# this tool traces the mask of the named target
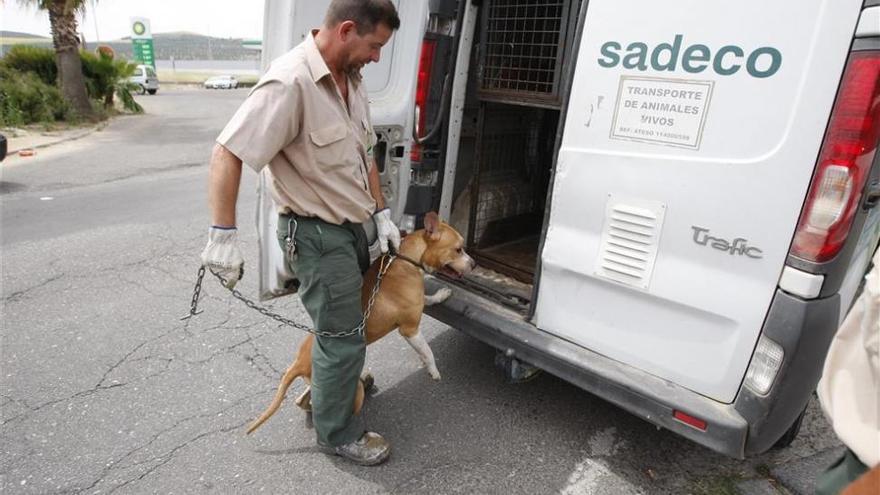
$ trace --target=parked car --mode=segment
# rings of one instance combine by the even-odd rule
[[[652,423],[726,455],[740,458],[790,444],[797,434],[807,404],[817,384],[832,337],[857,296],[880,238],[880,112],[880,2],[871,0],[799,0],[727,2],[689,2],[686,10],[660,2],[621,2],[617,0],[396,0],[402,26],[376,62],[362,69],[378,144],[372,147],[392,218],[408,232],[419,227],[425,212],[435,210],[462,233],[479,268],[461,279],[427,276],[425,293],[451,288],[452,295],[442,303],[425,307],[425,313],[500,350],[498,361],[512,381],[527,378],[533,367],[550,372]],[[264,68],[322,22],[329,0],[272,0],[265,2]],[[263,243],[278,248],[273,229]]]
[[[138,85],[140,94],[148,93],[152,95],[156,94],[159,88],[159,83],[157,75],[152,66],[142,64],[137,66],[135,72],[129,79],[129,81]]]
[[[228,75],[223,76],[218,76],[212,77],[208,79],[204,82],[204,87],[207,89],[233,89],[238,87],[238,81],[234,76]]]

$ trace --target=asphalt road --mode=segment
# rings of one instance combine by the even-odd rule
[[[651,425],[563,381],[545,374],[526,384],[508,385],[493,364],[494,350],[426,316],[422,325],[444,379],[433,382],[405,341],[395,334],[369,348],[367,365],[376,377],[379,391],[367,401],[366,424],[393,443],[393,456],[383,467],[361,468],[319,453],[299,411],[290,401],[254,435],[246,436],[243,428],[264,409],[303,334],[277,326],[242,305],[209,280],[204,287],[201,315],[186,323],[178,319],[187,311],[209,220],[206,204],[206,164],[212,141],[247,92],[162,89],[157,96],[139,97],[148,114],[114,119],[105,129],[80,140],[41,150],[35,158],[9,160],[1,165],[2,327],[0,331],[0,491],[7,493],[530,493],[598,494],[731,493],[737,480],[765,477],[774,467],[839,445],[813,401],[801,434],[790,448],[742,461],[726,458]],[[255,174],[246,172],[238,211],[248,267],[256,264],[256,244],[253,230]],[[295,296],[272,303],[273,308],[296,319],[308,319]],[[246,295],[257,292],[253,267],[239,286]]]

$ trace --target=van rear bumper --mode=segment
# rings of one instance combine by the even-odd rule
[[[724,404],[707,398],[673,383],[649,374],[576,345],[541,330],[524,320],[522,316],[501,305],[488,300],[460,287],[429,277],[426,281],[426,293],[432,293],[441,287],[448,287],[453,293],[444,303],[425,307],[427,314],[521,360],[540,368],[629,411],[658,426],[668,429],[693,441],[731,457],[744,458],[749,425],[732,404]],[[706,431],[700,431],[673,418],[673,409],[678,410],[706,421],[708,426]]]
[[[426,281],[426,293],[432,293],[441,287],[448,287],[453,293],[444,303],[424,308],[427,314],[521,360],[547,371],[648,421],[725,455],[741,458],[767,451],[785,433],[806,405],[820,377],[828,347],[837,327],[839,295],[824,299],[806,301],[777,290],[763,329],[763,335],[781,345],[786,353],[773,385],[766,396],[761,396],[743,386],[733,404],[721,403],[665,380],[581,347],[539,329],[525,320],[520,314],[460,287],[429,277]],[[700,431],[673,418],[673,410],[678,410],[703,420],[708,424],[706,431]]]

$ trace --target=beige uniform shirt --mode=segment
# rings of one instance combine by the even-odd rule
[[[316,44],[313,33],[297,47],[274,61],[216,140],[257,172],[268,165],[273,177],[272,195],[280,213],[291,212],[301,216],[317,217],[330,223],[339,224],[348,221],[359,223],[369,219],[377,206],[368,186],[368,164],[372,163],[372,148],[377,140],[370,122],[367,94],[359,76],[349,77],[347,106]]]
[[[870,468],[880,463],[880,250],[873,258],[874,267],[867,276],[864,291],[856,302],[832,341],[817,390],[822,408],[832,425],[837,436]]]

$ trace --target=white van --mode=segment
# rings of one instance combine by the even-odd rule
[[[138,85],[139,94],[144,94],[148,93],[152,95],[156,94],[159,88],[159,83],[157,75],[151,65],[138,64],[129,80],[130,82]]]
[[[513,380],[537,367],[565,379],[649,421],[727,455],[740,458],[790,443],[797,433],[805,406],[817,383],[830,339],[854,300],[880,238],[880,154],[875,154],[880,134],[880,0],[739,1],[735,2],[596,0],[395,0],[402,23],[377,63],[365,67],[383,189],[401,228],[417,229],[425,212],[435,210],[462,232],[480,268],[462,280],[430,278],[428,291],[444,285],[454,292],[444,304],[426,308],[429,314],[501,350],[501,362]],[[328,0],[265,1],[264,64],[298,44],[322,19]]]

